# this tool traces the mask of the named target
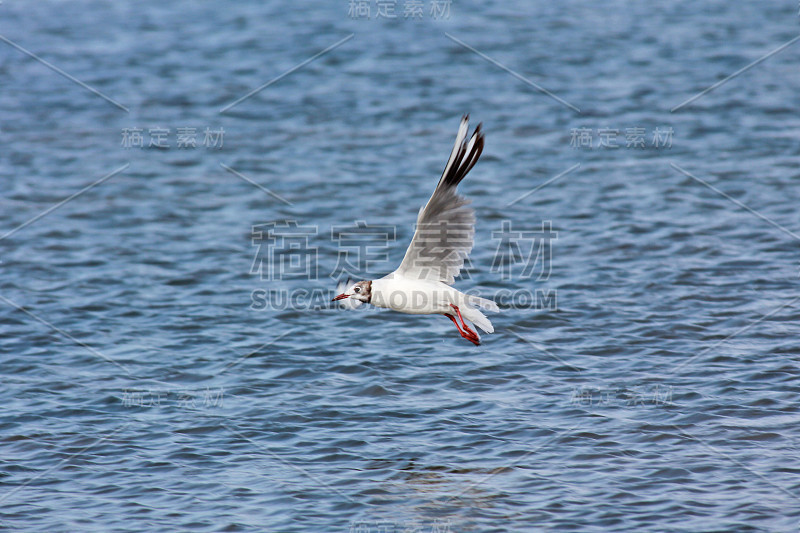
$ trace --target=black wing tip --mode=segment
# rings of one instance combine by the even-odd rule
[[[480,144],[482,149],[484,142],[485,136],[482,129],[482,123],[478,123],[473,133],[473,137],[477,136],[476,145]]]
[[[482,129],[482,123],[479,123],[476,127],[471,136],[465,136],[458,150],[455,161],[447,168],[446,172],[441,179],[442,184],[451,187],[456,187],[464,178],[476,163],[480,156],[484,147],[485,141],[485,136]],[[462,124],[469,121],[469,113],[463,115],[462,120]],[[471,150],[467,154],[467,148],[471,142],[473,144]]]

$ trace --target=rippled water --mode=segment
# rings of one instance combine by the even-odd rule
[[[0,6],[0,297],[2,375],[0,528],[44,531],[181,530],[204,531],[797,531],[800,516],[798,453],[798,296],[800,44],[793,43],[679,109],[672,109],[799,35],[797,7],[790,2],[470,2],[453,0],[448,16],[431,14],[431,0],[424,1],[421,19],[405,18],[405,2],[396,3],[395,19],[360,17],[339,0],[322,5],[169,2],[3,2]],[[475,206],[479,222],[470,278],[455,285],[488,294],[521,289],[557,295],[547,306],[502,309],[480,348],[465,342],[444,317],[414,317],[384,312],[252,305],[254,290],[334,290],[338,248],[330,229],[356,223],[396,225],[396,240],[375,270],[391,270],[404,253],[417,209],[427,199],[446,159],[459,118],[466,111],[485,125],[485,154],[461,188]],[[288,220],[313,228],[308,245],[317,250],[318,278],[256,276],[253,226]],[[556,233],[548,276],[503,275],[491,269],[503,220],[520,230],[537,231],[548,220]],[[145,148],[125,148],[125,129],[142,128]],[[178,147],[178,128],[196,128],[196,147]],[[26,51],[103,94],[107,101],[33,58]],[[149,147],[157,128],[168,129],[165,148]],[[219,133],[221,146],[206,146],[205,129]],[[335,49],[279,77],[335,43]],[[270,81],[261,91],[219,112]]]

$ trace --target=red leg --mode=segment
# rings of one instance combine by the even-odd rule
[[[474,331],[470,330],[467,332],[463,331],[456,320],[452,315],[446,314],[447,317],[451,319],[451,320],[457,328],[461,336],[476,345],[480,345],[479,339],[477,335]]]
[[[461,335],[463,336],[463,332],[462,332],[461,328],[456,320],[452,315],[447,314],[444,316],[447,316],[454,324]]]
[[[458,315],[459,319],[461,320],[461,324],[463,328],[468,334],[472,336],[476,339],[478,339],[478,334],[474,331],[468,326],[465,323],[458,307],[452,304],[450,304],[455,310]]]

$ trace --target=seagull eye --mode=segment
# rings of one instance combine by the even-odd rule
[[[357,286],[354,290],[355,293],[359,293],[361,289],[358,287]]]

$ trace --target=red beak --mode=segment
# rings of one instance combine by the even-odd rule
[[[332,299],[332,301],[335,301],[343,299],[348,298],[348,295],[343,293],[344,294],[341,294]]]

